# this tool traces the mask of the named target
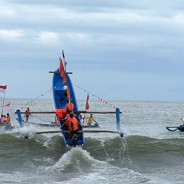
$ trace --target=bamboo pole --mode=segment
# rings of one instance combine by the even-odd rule
[[[80,113],[95,114],[114,114],[117,112],[110,111],[106,111],[102,112],[98,111],[77,111],[73,112],[76,114]],[[49,111],[45,111],[41,112],[34,111],[30,113],[33,114],[51,114],[56,113],[54,111],[50,111],[49,113]],[[25,112],[21,112],[21,114],[25,114]],[[120,113],[122,113],[121,111]]]
[[[78,133],[120,133],[118,131],[114,131],[102,130],[81,130],[83,131],[78,131]],[[55,133],[70,133],[70,131],[44,131],[42,132],[37,132],[34,134],[40,134]]]

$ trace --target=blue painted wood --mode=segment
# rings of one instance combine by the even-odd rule
[[[21,128],[24,126],[22,118],[21,111],[18,109],[16,112],[18,118],[18,122],[19,122]]]
[[[78,106],[73,87],[71,80],[68,74],[67,75],[67,84],[65,83],[63,83],[63,79],[59,72],[59,69],[57,69],[55,73],[53,75],[53,97],[55,108],[56,109],[65,109],[66,107],[67,97],[65,96],[66,90],[64,90],[64,86],[68,86],[70,91],[71,102],[74,104],[74,111],[78,111]],[[72,140],[68,138],[68,134],[66,133],[62,133],[64,141],[66,145],[73,146],[73,144]],[[85,142],[84,135],[83,133],[79,133],[78,135],[78,139],[76,145],[83,145]],[[59,121],[60,128],[61,130],[65,130],[65,128],[61,127],[62,122]],[[79,126],[79,130],[82,130],[81,126],[80,128]],[[81,114],[78,114],[78,118],[80,115]],[[81,125],[80,119],[79,122]]]
[[[116,108],[116,119],[117,131],[118,131],[120,136],[123,137],[124,135],[121,129],[120,122],[120,109],[118,108]]]

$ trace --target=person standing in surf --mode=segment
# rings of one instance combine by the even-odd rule
[[[32,116],[30,111],[29,107],[28,107],[25,112],[26,122],[28,121],[30,114]]]
[[[93,114],[90,114],[90,117],[88,119],[88,124],[87,125],[91,127],[92,122],[94,121],[96,126],[98,126],[98,122],[96,122],[93,116]]]

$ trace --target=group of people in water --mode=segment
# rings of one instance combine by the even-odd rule
[[[78,130],[80,126],[82,128],[81,124],[79,123],[79,119],[77,115],[74,114],[74,104],[70,101],[72,100],[67,99],[66,108],[64,109],[56,109],[55,111],[56,115],[59,119],[61,124],[61,127],[64,128],[64,129],[69,131],[68,136],[69,139],[72,139],[73,135],[78,135]]]
[[[1,115],[0,120],[0,124],[3,125],[10,124],[10,116],[8,112],[7,115]]]
[[[64,109],[56,109],[55,112],[58,119],[56,118],[56,125],[58,125],[58,120],[59,118],[61,125],[61,127],[70,132],[69,134],[69,138],[71,139],[73,135],[78,135],[78,131],[80,126],[82,129],[82,125],[79,123],[79,119],[85,119],[83,118],[74,113],[74,105],[67,97],[66,108]],[[96,122],[92,114],[90,114],[90,118],[89,116],[87,125],[88,126],[90,127],[93,121],[96,123],[94,124],[98,126],[98,122]]]

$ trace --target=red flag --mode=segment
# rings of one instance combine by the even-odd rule
[[[89,108],[89,101],[88,103],[89,99],[89,95],[88,93],[86,103],[85,110],[88,110]]]
[[[63,83],[66,83],[66,77],[64,69],[62,60],[60,60],[60,75],[61,75],[63,79]]]
[[[10,102],[4,105],[6,107],[10,107]]]
[[[7,85],[4,86],[0,85],[0,92],[5,93],[5,91],[7,87]]]

